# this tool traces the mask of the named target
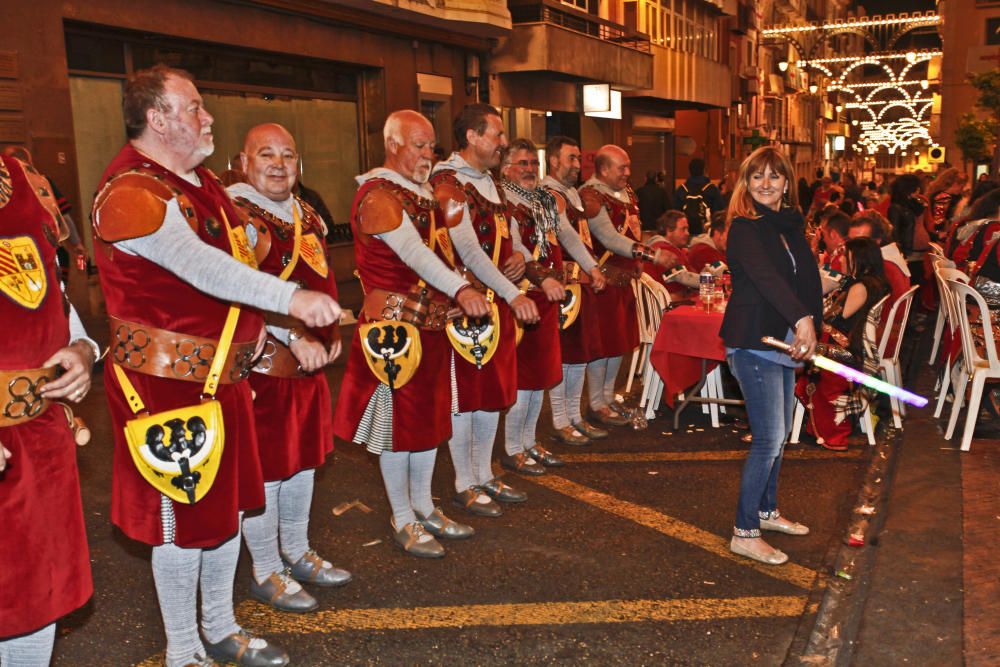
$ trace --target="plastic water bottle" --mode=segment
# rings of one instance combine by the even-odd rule
[[[713,274],[708,269],[707,265],[702,270],[699,276],[699,295],[701,302],[708,304],[714,295],[714,287],[715,279]]]

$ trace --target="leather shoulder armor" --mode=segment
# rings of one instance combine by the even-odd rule
[[[461,223],[467,201],[465,191],[454,178],[446,178],[439,181],[435,186],[434,194],[443,215],[445,225],[449,228],[453,228]]]
[[[318,232],[321,239],[325,238],[328,232],[326,223],[316,210],[307,202],[296,195],[295,199],[303,210],[303,222],[306,227]]]
[[[60,210],[47,178],[40,173],[30,164],[19,162],[25,177],[39,202],[52,217],[54,224],[55,239],[60,243],[69,237],[69,230],[68,225]]]
[[[377,187],[366,193],[358,209],[358,224],[361,232],[368,235],[375,235],[391,231],[399,227],[402,221],[403,206],[398,197],[386,188]]]
[[[92,220],[95,233],[102,241],[111,243],[149,235],[161,227],[165,217],[167,205],[171,199],[177,198],[183,214],[193,229],[197,229],[197,222],[193,208],[183,195],[152,173],[141,170],[130,170],[115,176],[109,180],[95,198]]]
[[[584,213],[588,219],[596,217],[604,206],[603,198],[599,192],[591,187],[580,189],[579,193],[584,207]]]
[[[561,215],[565,213],[567,208],[567,202],[563,194],[555,191],[549,190],[548,192],[552,195],[556,203],[557,209],[559,214]]]

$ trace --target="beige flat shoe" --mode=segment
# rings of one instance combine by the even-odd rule
[[[780,550],[773,549],[769,552],[757,549],[751,546],[747,546],[742,542],[737,542],[737,537],[731,539],[730,548],[731,552],[770,565],[779,565],[787,562],[788,556]]]

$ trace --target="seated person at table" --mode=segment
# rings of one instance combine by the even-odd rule
[[[845,273],[844,258],[844,244],[847,238],[850,222],[850,218],[836,207],[831,205],[821,212],[819,218],[821,222],[819,229],[823,244],[822,251],[819,255],[819,264],[841,273]]]
[[[869,316],[872,307],[890,291],[884,272],[883,262],[877,243],[867,238],[853,238],[844,245],[849,278],[846,286],[824,314],[824,324],[821,342],[845,348],[854,356],[856,367],[869,374],[877,373],[876,326]],[[815,436],[820,446],[835,451],[845,451],[852,428],[852,418],[861,415],[871,398],[863,388],[857,387],[838,375],[813,367],[797,379],[796,395],[807,408],[807,432]]]
[[[675,269],[681,270],[686,266],[688,259],[686,248],[690,237],[688,220],[682,211],[674,210],[668,210],[657,219],[656,224],[658,233],[647,240],[647,245],[654,249],[663,249],[677,258],[677,265]],[[672,297],[686,296],[689,290],[677,281],[665,281],[663,277],[664,271],[662,267],[652,262],[643,262],[643,271],[666,286]]]
[[[725,263],[726,244],[728,236],[728,228],[725,211],[720,211],[713,214],[711,220],[708,232],[693,238],[687,252],[688,261],[687,268],[694,273],[700,273],[704,266],[718,262]]]

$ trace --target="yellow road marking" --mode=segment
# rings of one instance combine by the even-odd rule
[[[530,481],[657,531],[670,537],[703,549],[718,556],[754,569],[769,576],[786,581],[806,590],[810,590],[817,575],[815,571],[792,563],[776,566],[761,564],[730,552],[728,544],[729,540],[647,507],[625,501],[557,476],[546,475],[541,477],[532,477]]]
[[[620,453],[611,453],[559,454],[560,457],[568,462],[581,463],[640,463],[698,461],[729,461],[746,459],[746,450],[727,450],[723,451]],[[854,449],[847,452],[815,451],[786,451],[782,459],[803,460],[815,460],[838,459],[858,460],[868,456],[868,451],[861,449]]]
[[[332,609],[304,615],[296,615],[279,612],[266,605],[248,599],[239,605],[236,612],[242,625],[263,636],[282,634],[297,635],[334,632],[383,630],[417,630],[439,628],[459,628],[481,626],[515,626],[694,621],[742,618],[772,618],[801,616],[806,610],[807,596],[762,596],[734,598],[700,598],[665,600],[603,600],[591,601],[433,606],[408,608]],[[163,654],[158,654],[144,660],[136,667],[159,667],[163,662]]]
[[[482,604],[404,608],[335,609],[299,616],[277,612],[268,606],[248,601],[239,606],[239,617],[255,631],[264,635],[285,633],[304,634],[321,632],[387,630],[412,630],[477,626],[504,626],[594,624],[708,620],[747,618],[796,617],[804,612],[807,600],[806,596],[764,596],[735,598],[702,598],[667,600],[615,600],[498,604]]]

